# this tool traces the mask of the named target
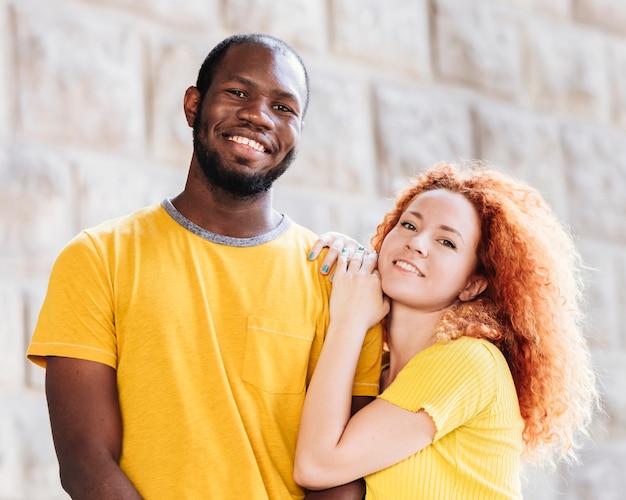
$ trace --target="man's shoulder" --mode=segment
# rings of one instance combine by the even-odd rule
[[[159,227],[166,218],[164,217],[165,213],[157,203],[156,205],[147,206],[128,214],[106,220],[97,224],[83,229],[66,245],[66,249],[69,248],[84,247],[85,245],[98,247],[124,244],[130,239],[134,239],[139,235],[144,235],[152,229],[159,230]]]
[[[139,210],[103,221],[95,225],[86,228],[81,232],[93,236],[103,236],[110,234],[129,231],[149,225],[161,219],[165,213],[159,204],[155,204],[138,209]]]
[[[305,226],[285,216],[289,221],[289,231],[292,237],[296,237],[304,239],[308,241],[317,241],[318,235],[314,231]]]

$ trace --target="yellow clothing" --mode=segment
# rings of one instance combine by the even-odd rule
[[[319,273],[319,262],[308,262],[305,256],[317,236],[287,218],[272,232],[252,239],[228,238],[205,231],[180,215],[168,199],[158,205],[80,233],[61,253],[53,269],[47,294],[28,352],[29,359],[45,367],[45,356],[64,356],[100,362],[116,369],[124,433],[120,465],[145,499],[298,499],[305,495],[292,479],[295,445],[305,390],[318,358],[328,321],[329,281]],[[377,395],[380,364],[381,330],[372,329],[366,341],[354,387],[354,395]]]
[[[433,443],[409,458],[383,470],[366,477],[367,491],[366,500],[409,500],[470,500],[521,499],[520,468],[523,422],[520,413],[516,390],[506,360],[498,349],[487,341],[464,336],[454,341],[436,344],[414,356],[392,383],[379,397],[412,412],[424,409],[433,419],[436,429]]]

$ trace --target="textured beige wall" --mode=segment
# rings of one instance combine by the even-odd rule
[[[341,230],[366,241],[394,194],[411,174],[438,161],[480,157],[529,180],[545,194],[559,214],[571,224],[589,268],[589,336],[601,378],[607,417],[598,419],[593,442],[582,453],[583,464],[571,470],[530,471],[526,499],[623,499],[626,488],[626,205],[626,2],[617,0],[0,0],[0,354],[0,500],[65,498],[59,486],[43,391],[43,371],[24,362],[24,354],[45,290],[49,269],[59,249],[81,228],[180,192],[191,153],[191,135],[182,115],[182,92],[193,82],[204,54],[221,38],[235,32],[262,31],[284,38],[302,53],[312,77],[312,100],[299,159],[276,187],[275,205],[314,230]]]

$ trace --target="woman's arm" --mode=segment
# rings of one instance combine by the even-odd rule
[[[330,303],[331,320],[325,341],[305,399],[296,453],[294,476],[298,483],[310,489],[327,488],[348,482],[391,465],[415,453],[432,442],[435,431],[433,420],[423,411],[411,412],[380,399],[375,400],[350,418],[351,389],[359,354],[366,330],[387,314],[389,307],[381,292],[379,274],[375,271],[376,254],[368,254],[363,258],[360,252],[347,263],[345,252],[338,260]]]

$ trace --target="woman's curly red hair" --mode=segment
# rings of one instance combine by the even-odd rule
[[[477,252],[480,273],[488,279],[487,289],[474,301],[457,304],[446,312],[436,328],[437,341],[449,341],[464,335],[488,339],[501,349],[510,367],[517,391],[521,413],[525,423],[523,434],[526,459],[575,459],[579,435],[586,435],[598,399],[595,378],[591,365],[589,348],[583,334],[582,293],[582,261],[571,236],[536,190],[498,171],[487,169],[472,161],[454,166],[443,163],[416,177],[410,186],[401,193],[394,208],[387,213],[371,241],[373,248],[379,252],[384,238],[397,224],[402,214],[415,197],[426,191],[443,189],[462,194],[473,204],[479,216],[481,227],[481,239]]]

